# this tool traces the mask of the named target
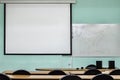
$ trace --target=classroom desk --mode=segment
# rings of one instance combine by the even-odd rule
[[[51,71],[28,71],[33,75],[46,75]],[[74,74],[84,74],[85,71],[63,71],[67,74],[71,74],[69,73]],[[15,71],[9,70],[4,71],[3,73],[7,74],[11,74]]]
[[[13,80],[17,80],[15,79],[24,80],[58,80],[64,76],[66,75],[7,75]],[[95,75],[77,75],[83,79],[88,79],[88,80],[92,79]],[[112,77],[116,80],[120,80],[120,75],[112,75]]]
[[[68,73],[75,74],[84,74],[86,70],[87,71],[89,69],[82,69],[70,68],[58,68],[58,70],[62,70],[68,74]],[[116,69],[97,69],[99,70],[104,74],[108,74],[112,71]],[[43,68],[39,68],[35,70],[40,71],[51,71],[56,69],[54,68],[45,68],[41,69]]]
[[[34,70],[41,71],[48,71],[57,70],[70,71],[87,71],[89,69],[83,69],[71,68],[37,68]],[[103,72],[104,71],[111,71],[115,69],[97,69]]]
[[[69,71],[82,70],[87,70],[85,69],[73,68],[38,68],[34,69],[36,70],[40,71],[38,70],[42,71],[46,71],[57,70]]]
[[[33,75],[46,75],[51,71],[28,71]],[[71,74],[69,73],[74,74],[84,74],[85,71],[84,70],[80,71],[82,70],[76,70],[74,71],[63,71],[67,74]],[[11,74],[15,71],[9,70],[4,71],[3,73],[7,74]],[[102,71],[103,74],[109,74],[111,72],[109,71]]]
[[[28,71],[33,75],[46,75],[51,71]],[[2,73],[10,75],[13,75],[11,74],[15,71],[11,70],[7,70],[3,72]]]

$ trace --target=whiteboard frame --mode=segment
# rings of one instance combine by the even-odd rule
[[[4,3],[4,55],[72,55],[72,4],[70,4],[70,53],[61,53],[57,54],[53,53],[44,53],[46,54],[42,53],[16,53],[18,54],[14,53],[7,53],[6,50],[6,4],[8,3]]]

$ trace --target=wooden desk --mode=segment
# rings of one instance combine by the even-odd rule
[[[85,74],[83,73],[89,69],[82,69],[70,68],[60,68],[57,70],[63,70],[65,72],[75,74]],[[104,74],[108,74],[112,71],[116,69],[97,69],[99,70]],[[50,68],[46,69],[48,68],[41,69],[43,68],[39,69],[39,68],[35,70],[40,71],[48,71],[55,70],[55,68]]]
[[[51,71],[28,71],[33,75],[46,75]],[[7,70],[2,73],[7,74],[13,75],[11,74],[15,71],[9,70]]]
[[[51,71],[28,71],[33,75],[46,75]],[[85,71],[63,71],[67,74],[71,74],[69,73],[74,74],[84,74]],[[15,71],[9,70],[5,71],[2,73],[8,74],[12,75],[11,74]]]
[[[28,71],[33,75],[46,75],[51,71]],[[76,70],[74,71],[63,71],[67,74],[71,74],[69,73],[74,74],[84,74],[85,71],[83,70]],[[9,70],[5,71],[3,73],[7,74],[11,74],[15,71]],[[108,74],[112,71],[110,70],[106,71],[108,70],[104,71],[101,72],[104,74]]]
[[[58,80],[64,76],[66,75],[7,75],[13,80],[17,80],[15,79],[24,80]],[[83,79],[89,79],[89,80],[93,78],[95,75],[77,75]],[[112,75],[112,77],[116,80],[120,80],[120,75]]]
[[[34,70],[41,71],[47,71],[56,70],[69,71],[85,71],[89,69],[83,69],[71,68],[37,68]],[[106,71],[111,71],[115,69],[97,69],[101,71],[101,72]]]
[[[43,71],[47,71],[56,70],[54,69],[58,70],[69,71],[81,70],[85,70],[87,69],[83,69],[71,68],[36,68],[36,70]]]

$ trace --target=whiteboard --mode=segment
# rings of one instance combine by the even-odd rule
[[[120,56],[120,24],[73,24],[73,56],[80,56],[95,57],[93,56],[98,57],[96,56],[101,57],[99,56],[104,57],[114,56],[116,57]]]
[[[71,54],[71,40],[70,35],[71,37],[70,26],[70,4],[6,4],[5,9],[6,7],[5,30],[5,54]]]

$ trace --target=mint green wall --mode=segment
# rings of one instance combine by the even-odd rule
[[[108,60],[115,60],[116,62],[116,67],[119,67],[120,69],[120,62],[119,64],[120,58],[120,57],[112,57],[106,58],[108,57],[102,58],[103,57],[97,58],[93,57],[74,57],[72,61],[72,58],[70,56],[52,55],[51,56],[49,55],[47,56],[46,54],[45,56],[41,55],[4,55],[3,50],[3,39],[4,33],[3,26],[4,28],[3,21],[3,4],[0,4],[0,72],[4,71],[5,70],[11,70],[22,69],[31,70],[35,70],[35,68],[66,68],[75,67],[73,68],[80,67],[84,67],[91,63],[95,64],[95,61],[98,60],[102,60],[103,62],[103,66],[106,67],[108,66]],[[73,23],[120,23],[120,0],[77,0],[77,3],[75,4],[73,4],[73,12],[72,10],[73,16]],[[72,63],[74,65],[68,65]]]
[[[120,23],[120,16],[119,18],[120,14],[120,0],[77,0],[77,4],[73,5],[73,23]]]

